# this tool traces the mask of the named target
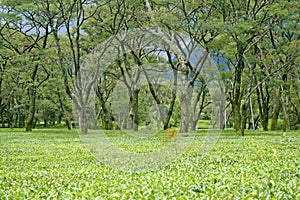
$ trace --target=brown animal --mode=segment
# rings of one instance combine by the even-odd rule
[[[177,134],[177,130],[171,129],[166,129],[165,131],[164,129],[165,135],[165,141],[166,141],[172,138]]]

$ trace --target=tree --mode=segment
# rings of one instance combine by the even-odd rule
[[[232,1],[226,2],[218,1],[215,8],[219,14],[220,20],[225,21],[221,25],[224,29],[217,41],[227,44],[226,48],[223,47],[223,50],[218,50],[226,54],[227,58],[232,66],[228,66],[228,69],[232,72],[231,90],[229,93],[231,105],[233,110],[234,126],[237,133],[243,136],[246,122],[249,104],[249,99],[254,90],[253,78],[253,74],[256,64],[247,62],[257,53],[256,46],[268,33],[273,24],[268,24],[270,15],[267,8],[274,2],[270,1]],[[248,82],[246,79],[246,73],[243,77],[246,67],[249,67],[250,76]],[[214,44],[216,47],[220,45],[220,43]]]
[[[0,35],[6,44],[4,46],[13,52],[18,56],[21,65],[27,65],[33,68],[32,69],[30,77],[30,81],[27,88],[28,89],[29,105],[29,112],[26,121],[26,131],[31,131],[34,125],[34,121],[36,100],[36,89],[40,86],[49,78],[49,74],[46,68],[40,63],[43,58],[43,54],[47,44],[48,36],[47,31],[44,35],[40,32],[43,27],[29,20],[34,17],[34,13],[28,8],[33,4],[26,2],[22,2],[3,1],[1,5],[4,13],[5,24],[1,31]],[[38,80],[39,71],[45,72],[46,76],[41,75],[41,76]],[[18,42],[17,38],[25,41],[23,42]],[[39,52],[34,50],[39,49]]]

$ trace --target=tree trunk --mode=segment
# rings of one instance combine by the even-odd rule
[[[5,121],[3,109],[2,107],[1,114],[2,128],[5,128]]]
[[[244,54],[246,49],[246,45],[242,42],[240,41],[236,41],[237,54],[238,60],[237,58],[237,63],[235,67],[234,74],[233,90],[231,100],[231,102],[233,110],[234,126],[235,130],[238,135],[244,136],[244,131],[245,125],[242,123],[245,123],[245,118],[242,119],[242,115],[246,108],[242,108],[243,87],[242,82],[242,77],[245,66]],[[249,88],[248,91],[249,93]]]
[[[32,130],[34,127],[35,108],[36,104],[36,92],[34,87],[30,87],[28,92],[29,94],[29,101],[30,99],[29,108],[29,114],[26,120],[26,123],[25,128],[27,132],[33,131]]]
[[[192,110],[191,114],[192,113],[191,127],[191,131],[196,131],[197,126],[199,119],[200,114],[197,113],[199,113],[197,109],[201,94],[203,93],[203,97],[202,95],[203,98],[204,96],[205,95],[203,90],[204,90],[203,86],[202,85],[200,91],[198,91],[197,95],[194,101]],[[201,106],[200,109],[201,111]],[[203,104],[203,101],[202,102]]]
[[[66,118],[65,120],[67,127],[68,130],[71,130],[73,127],[72,123],[70,119],[71,118]]]
[[[226,105],[224,104],[226,104],[225,100],[226,102],[225,98],[222,98],[220,106],[219,114],[220,120],[220,129],[223,130],[225,129],[226,125]]]
[[[71,120],[68,114],[68,111],[66,110],[64,101],[62,97],[61,92],[59,88],[57,88],[57,95],[59,100],[59,104],[63,115],[65,119],[65,120],[68,130],[71,130],[73,128]]]
[[[164,119],[163,129],[165,130],[169,128],[169,123],[172,116],[176,100],[176,91],[174,94],[172,91],[172,97],[170,105],[167,113]]]
[[[34,124],[33,128],[36,128],[38,122],[39,122],[37,117],[36,116],[35,114],[34,120]]]
[[[121,129],[124,130],[130,129],[128,127],[128,113],[121,113],[119,116],[119,123],[117,123],[121,125]]]
[[[289,113],[290,99],[290,85],[286,82],[288,82],[288,74],[284,74],[282,77],[283,82],[284,82],[281,86],[281,93],[282,101],[281,99],[283,111],[284,117],[284,131],[286,132],[290,131],[290,117]]]
[[[290,92],[288,87],[283,87],[282,85],[282,92],[285,94],[281,96],[283,97],[282,102],[283,102],[282,105],[284,117],[284,130],[285,132],[289,132],[290,130],[290,117],[289,112],[290,96]]]
[[[4,112],[3,114],[4,108],[2,107],[4,107],[2,103],[2,96],[0,99],[0,113],[1,113],[0,115],[2,126],[3,129],[5,125],[4,120]],[[2,95],[2,81],[3,81],[2,77],[3,71],[1,67],[0,70],[1,68],[0,83],[0,95]]]
[[[161,130],[162,128],[162,124],[164,123],[165,115],[165,110],[163,106],[164,105],[158,104],[157,104],[155,108],[156,110],[157,116],[156,114],[157,124],[157,130]]]
[[[106,130],[112,130],[113,128],[112,120],[111,119],[112,117],[110,112],[108,108],[106,108],[106,105],[103,105],[101,106],[103,110],[103,114],[101,115],[103,128]],[[121,124],[120,122],[117,124]]]
[[[247,99],[243,104],[242,106],[241,123],[241,135],[244,136],[244,132],[246,128],[246,124],[248,117],[248,110],[249,104]]]
[[[164,122],[163,129],[165,130],[169,128],[169,123],[173,113],[174,108],[177,95],[177,85],[178,71],[174,68],[172,68],[174,77],[172,92],[172,96],[169,108],[166,116],[164,120]]]
[[[238,66],[235,71],[234,84],[233,93],[233,97],[232,104],[233,112],[234,128],[237,134],[243,136],[244,131],[242,129],[241,111],[240,113],[241,106],[241,98],[242,94],[241,88],[241,84],[242,70],[240,66]]]
[[[290,119],[287,107],[285,105],[283,106],[284,120],[284,130],[285,132],[289,132],[290,130]]]
[[[102,123],[102,127],[106,130],[112,130],[113,128],[112,120],[111,119],[112,117],[110,112],[106,107],[105,102],[103,106],[102,102],[101,101],[101,106],[102,112],[101,110],[100,118]],[[119,116],[118,122],[119,126],[121,123],[120,118]],[[98,120],[98,117],[95,118]]]
[[[56,27],[52,26],[50,27],[54,30],[53,32],[55,40],[56,46],[58,52],[59,64],[62,73],[63,79],[63,80],[66,92],[71,99],[72,99],[72,93],[69,84],[68,80],[68,76],[64,63],[64,58],[63,53],[61,48],[60,39],[58,35],[58,31]]]
[[[1,116],[2,128],[6,127],[5,126],[4,110],[5,104],[1,101],[3,100],[2,95],[2,84],[3,80],[2,75],[3,77],[5,67],[6,67],[7,62],[6,59],[3,63],[2,67],[0,67],[0,73],[1,71],[0,78],[0,97],[1,95],[0,102],[0,110]]]
[[[36,101],[36,88],[33,84],[31,87],[30,85],[28,89],[29,101],[30,101],[29,106],[29,114],[26,120],[25,129],[29,132],[30,130],[31,132],[35,125],[34,122],[35,113]],[[38,73],[38,65],[36,65],[31,76],[32,82],[34,83],[36,79],[36,77]]]
[[[96,94],[100,102],[101,109],[99,114],[101,119],[103,128],[107,130],[111,130],[113,129],[112,118],[111,110],[110,106],[107,105],[108,99],[109,98],[105,98],[104,94],[102,91],[103,89],[98,83],[97,87]],[[121,120],[121,116],[118,116],[118,123],[120,127],[122,123]],[[99,116],[96,116],[97,120],[98,120]]]
[[[181,105],[180,104],[181,110],[181,120],[180,129],[180,133],[185,133],[189,131],[189,127],[191,119],[191,105],[192,90],[193,90],[189,83],[187,82],[185,82],[180,101]],[[188,85],[185,85],[186,84]]]
[[[241,118],[240,107],[237,105],[232,105],[233,109],[233,114],[234,128],[237,134],[242,135],[241,126]]]
[[[79,114],[79,118],[78,116],[79,121],[79,125],[81,134],[87,134],[88,132],[88,126],[86,114],[86,108],[82,107],[81,108]]]
[[[205,88],[203,87],[200,92],[199,92],[195,101],[194,104],[192,112],[192,118],[191,127],[191,131],[196,131],[198,123],[199,122],[200,116],[204,108],[210,104],[211,103],[203,104],[205,103],[206,93]],[[201,95],[202,93],[202,96],[200,106],[198,112],[197,110],[197,106]]]
[[[17,117],[18,123],[17,121],[18,125],[18,128],[23,128],[25,123],[24,124],[25,119],[24,115],[22,113],[20,108],[18,108],[18,119]]]
[[[278,96],[277,93],[277,89],[275,85],[273,88],[273,106],[272,117],[271,126],[271,130],[277,130],[278,126],[278,119],[281,108],[281,100],[280,102],[281,97],[280,96],[281,92],[278,92]]]
[[[196,131],[198,122],[200,120],[192,120],[191,125],[191,131]]]
[[[268,127],[269,113],[269,96],[268,92],[267,92],[266,97],[263,91],[263,87],[264,86],[260,85],[261,86],[256,89],[257,93],[257,97],[259,108],[260,117],[262,126],[264,131],[268,131]],[[266,91],[268,90],[267,86],[266,88]]]
[[[139,124],[138,111],[138,103],[139,89],[134,89],[132,96],[132,102],[131,106],[132,104],[131,111],[132,109],[131,117],[132,115],[133,129],[134,131],[138,131]]]
[[[58,122],[56,123],[61,124],[62,119],[62,115],[61,113],[58,117]],[[53,124],[54,125],[55,124],[55,120]]]

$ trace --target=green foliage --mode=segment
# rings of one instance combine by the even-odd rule
[[[248,97],[252,96],[255,117],[259,115],[262,123],[263,115],[267,118],[272,115],[272,119],[284,119],[291,129],[297,129],[300,123],[299,112],[299,63],[300,59],[299,52],[300,41],[299,0],[231,1],[216,0],[192,1],[169,1],[163,0],[133,1],[129,0],[113,1],[76,0],[72,1],[61,0],[57,1],[51,0],[47,1],[41,0],[1,0],[0,5],[0,65],[1,69],[0,80],[0,107],[2,124],[9,123],[16,123],[18,116],[29,114],[30,103],[35,95],[28,96],[28,90],[37,88],[36,116],[40,122],[44,118],[55,118],[63,113],[66,119],[72,112],[70,98],[65,97],[64,84],[69,85],[66,90],[70,97],[73,90],[75,75],[89,53],[93,52],[94,48],[113,35],[125,31],[137,29],[160,27],[167,32],[175,31],[190,36],[198,45],[222,58],[225,62],[220,66],[227,96],[228,107],[227,112],[232,113],[229,120],[234,119],[236,125],[243,116],[245,120],[250,120],[248,116],[242,115],[238,112],[243,109],[245,113],[249,112]],[[108,67],[107,73],[113,77],[108,82],[99,84],[104,99],[98,104],[96,109],[98,114],[102,110],[110,111],[110,91],[121,74],[118,61]],[[149,117],[150,101],[149,95],[141,92],[139,102],[139,124],[145,125]],[[176,107],[171,119],[171,126],[177,126],[180,122],[180,105],[177,101]],[[159,97],[165,104],[169,104],[170,96],[161,91]],[[57,94],[58,88],[62,93],[62,103],[59,107]],[[268,103],[264,109],[259,107],[259,101]],[[61,77],[66,69],[65,76],[69,80],[64,83]],[[133,58],[129,57],[130,65],[136,64]],[[102,114],[100,118],[104,122],[106,116]],[[50,72],[51,77],[43,82],[47,76]],[[261,85],[260,92],[255,90]],[[37,68],[35,79],[32,78],[35,72]],[[241,102],[246,102],[242,109]],[[209,119],[209,111],[205,117]],[[140,61],[145,62],[140,55]],[[278,112],[275,108],[278,103]],[[121,59],[123,66],[125,60]]]
[[[208,154],[197,154],[202,144],[204,132],[199,133],[190,149],[183,155],[169,165],[158,171],[147,173],[127,173],[114,170],[101,163],[86,150],[75,131],[67,131],[60,129],[42,129],[27,133],[20,130],[0,129],[0,199],[112,199],[228,199],[299,199],[300,182],[299,175],[299,159],[300,131],[284,135],[280,132],[246,132],[246,137],[242,138],[233,135],[233,130],[225,131],[218,142]],[[138,151],[135,146],[142,146],[143,141],[110,132],[109,137],[132,151]],[[152,145],[147,142],[147,147],[152,148],[158,143],[152,141]]]

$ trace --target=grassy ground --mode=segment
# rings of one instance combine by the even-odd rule
[[[103,164],[89,153],[81,141],[76,131],[67,131],[63,129],[41,129],[35,130],[30,134],[17,129],[0,129],[0,199],[144,199],[235,199],[300,199],[300,131],[286,134],[279,132],[247,132],[245,137],[235,136],[231,129],[224,132],[208,154],[198,154],[199,148],[203,142],[204,129],[196,136],[195,141],[188,151],[169,165],[157,171],[146,173],[124,172],[113,169]],[[133,140],[130,136],[127,140],[122,140],[125,146],[130,149],[134,144],[142,146],[144,141]],[[111,134],[108,136],[117,140],[121,134]]]

